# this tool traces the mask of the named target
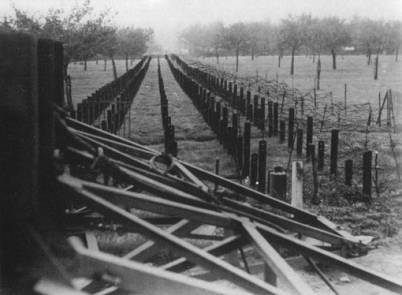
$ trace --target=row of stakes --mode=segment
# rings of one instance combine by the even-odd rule
[[[178,145],[175,139],[175,129],[174,125],[172,125],[171,121],[171,117],[169,116],[168,101],[165,90],[162,76],[161,71],[159,57],[158,58],[158,76],[159,88],[161,104],[161,109],[162,121],[164,132],[165,153],[170,154],[177,157],[178,151]]]
[[[113,133],[117,133],[121,128],[126,129],[126,122],[128,126],[128,134],[130,134],[131,119],[129,110],[132,102],[143,80],[148,69],[151,57],[143,57],[139,63],[133,68],[128,71],[117,79],[103,86],[81,102],[77,104],[77,110],[71,112],[71,116],[84,123],[97,126],[106,131]],[[128,112],[128,123],[125,118]]]
[[[237,85],[235,85],[233,94],[230,89],[225,89],[225,85],[231,85],[225,81],[220,84],[231,98],[231,104],[222,102],[212,95],[216,92],[202,86],[195,78],[187,73],[192,72],[197,72],[197,76],[211,75],[189,66],[177,57],[170,56],[180,67],[176,67],[167,55],[166,57],[170,67],[177,81],[191,99],[213,131],[217,134],[219,140],[227,150],[235,159],[243,179],[249,179],[250,185],[256,188],[261,192],[267,192],[284,199],[286,194],[286,170],[281,167],[276,167],[266,175],[266,159],[267,145],[265,140],[259,140],[258,153],[250,153],[251,122],[264,133],[265,122],[268,122],[268,137],[279,136],[279,143],[285,143],[286,133],[289,152],[293,151],[294,146],[296,143],[296,154],[300,159],[303,155],[303,137],[304,129],[295,127],[295,108],[288,108],[287,129],[285,120],[279,120],[279,106],[277,102],[268,101],[267,119],[265,115],[265,98],[255,94],[253,104],[250,103],[251,93],[247,91],[246,99],[243,98],[244,89],[240,87],[240,96],[237,96]],[[316,155],[316,146],[313,142],[313,117],[308,116],[306,122],[306,136],[305,151],[306,161],[312,162],[312,167],[318,171],[324,171],[325,161],[325,141],[318,141],[318,150]],[[372,151],[365,151],[363,155],[363,193],[369,200],[371,197],[372,179],[371,175],[372,165]],[[333,128],[331,132],[330,161],[329,173],[335,177],[338,172],[338,158],[339,130]],[[344,183],[351,187],[353,175],[353,160],[347,159],[344,166]],[[243,135],[239,126],[240,114],[245,115],[247,120],[244,124]],[[229,121],[229,105],[235,105],[239,106],[238,112],[231,110],[232,115]],[[185,72],[183,66],[192,69]],[[208,78],[209,81],[219,81],[212,78]]]

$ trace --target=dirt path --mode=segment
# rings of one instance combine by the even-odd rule
[[[215,135],[209,127],[204,121],[201,115],[197,110],[190,99],[183,91],[174,78],[165,59],[161,58],[160,62],[162,75],[168,100],[169,115],[175,128],[175,137],[178,144],[178,158],[188,161],[200,167],[214,172],[216,158],[220,158],[220,170],[223,175],[233,175],[236,171],[234,162],[219,143]],[[153,58],[151,62],[148,71],[131,107],[131,128],[130,139],[139,143],[150,146],[160,151],[164,151],[164,140],[161,114],[157,66],[157,59]]]
[[[133,101],[130,112],[131,118],[131,130],[130,139],[139,143],[147,145],[152,144],[159,144],[163,142],[163,132],[161,115],[160,102],[157,68],[157,59],[152,59],[150,63],[149,68],[137,94]]]

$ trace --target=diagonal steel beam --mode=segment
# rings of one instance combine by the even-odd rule
[[[284,247],[294,250],[305,256],[310,257],[323,263],[337,267],[352,275],[368,282],[372,283],[399,294],[402,293],[402,283],[393,278],[377,272],[369,270],[351,261],[332,253],[306,243],[302,241],[275,231],[264,225],[256,223],[256,227],[266,239],[273,243],[277,243]]]
[[[251,242],[255,247],[257,251],[263,259],[267,264],[283,282],[285,282],[287,288],[289,288],[292,294],[303,295],[311,295],[315,294],[311,288],[304,282],[279,254],[270,244],[260,233],[255,227],[255,225],[248,221],[243,221],[242,224],[244,231],[249,238]]]
[[[156,255],[160,250],[159,245],[152,241],[147,241],[123,256],[123,258],[138,261],[145,261],[150,258]],[[199,227],[201,225],[198,223],[192,222],[188,220],[184,219],[166,229],[166,232],[173,234],[180,237],[184,234],[186,234]]]
[[[211,270],[219,277],[226,279],[241,287],[255,294],[285,294],[285,292],[262,281],[227,263],[179,238],[167,233],[155,226],[133,215],[113,204],[91,193],[85,191],[81,189],[80,185],[73,181],[59,178],[59,183],[65,187],[73,196],[78,198],[98,210],[102,213],[113,216],[117,220],[125,222],[129,222],[138,227],[139,232],[151,239],[167,246],[175,250],[180,255],[185,257],[194,263]],[[142,269],[145,266],[141,265]],[[122,259],[126,262],[129,261]]]
[[[109,277],[113,277],[118,288],[136,293],[154,295],[166,294],[169,295],[177,295],[179,291],[183,294],[202,295],[224,295],[245,294],[243,292],[227,288],[227,287],[203,281],[182,275],[169,272],[153,267],[100,252],[95,252],[87,249],[81,245],[79,241],[70,238],[70,242],[77,254],[77,258],[79,265],[79,276],[96,277],[106,273]]]

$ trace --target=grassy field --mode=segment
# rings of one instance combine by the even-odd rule
[[[370,102],[377,105],[378,92],[384,93],[386,89],[390,88],[394,91],[402,94],[402,61],[395,62],[395,57],[386,55],[380,56],[378,80],[374,80],[374,65],[367,66],[366,56],[361,56],[347,55],[347,56],[337,56],[337,70],[332,70],[332,56],[321,56],[321,90],[327,92],[332,91],[335,101],[338,97],[343,103],[344,91],[344,85],[346,82],[348,89],[348,98],[351,103],[361,103]],[[316,63],[313,63],[312,57],[298,56],[295,57],[295,74],[292,78],[290,74],[290,56],[283,57],[280,68],[278,68],[278,56],[259,56],[252,61],[249,56],[242,56],[239,60],[239,76],[257,76],[270,80],[277,80],[285,82],[289,85],[304,91],[312,90],[315,84],[316,70]],[[216,65],[216,58],[198,58],[199,61],[213,65],[222,70],[235,74],[235,57],[224,57],[220,58],[220,63]]]

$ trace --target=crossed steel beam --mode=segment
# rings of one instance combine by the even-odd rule
[[[328,250],[339,250],[352,256],[366,254],[367,247],[350,235],[337,230],[336,226],[324,218],[293,207],[286,203],[214,174],[126,139],[67,117],[58,121],[65,145],[62,149],[62,157],[56,160],[64,169],[57,178],[60,187],[72,206],[86,206],[70,217],[82,217],[90,222],[80,224],[87,240],[87,247],[76,237],[69,238],[70,244],[76,253],[80,265],[72,276],[85,276],[95,282],[101,282],[96,294],[113,294],[116,290],[151,294],[315,294],[280,254],[277,249],[285,248],[305,257],[309,263],[320,262],[337,267],[354,276],[395,292],[402,292],[402,284],[391,278],[369,270]],[[145,236],[148,240],[120,257],[99,251],[94,236],[89,233],[94,227],[89,225],[94,212],[105,223],[112,222],[128,233],[135,232]],[[247,261],[243,261],[244,267],[235,266],[228,255],[237,249],[243,251],[244,247],[250,247],[258,253],[270,277],[264,281],[248,273]],[[228,280],[237,288],[229,288],[194,277],[189,277],[188,271],[195,266],[200,266],[216,280]],[[164,246],[174,252],[174,257],[158,266],[152,266],[143,263],[152,260]],[[191,233],[205,224],[224,229],[225,235],[213,234],[199,235]],[[214,242],[204,248],[200,248],[189,242],[195,239],[209,239]],[[140,214],[132,213],[132,209],[157,215],[154,219],[148,219]],[[295,234],[313,239],[319,247],[298,238]],[[251,206],[246,202],[250,199],[260,202],[259,208]],[[209,188],[218,185],[222,188],[219,193]],[[156,224],[166,222],[170,225],[162,229]],[[237,199],[232,198],[233,192],[241,197]],[[328,280],[324,280],[334,290]],[[281,282],[278,286],[276,278]]]

